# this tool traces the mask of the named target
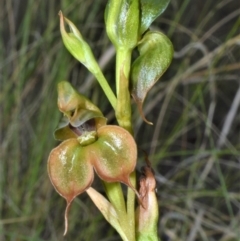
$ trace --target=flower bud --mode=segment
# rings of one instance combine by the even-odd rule
[[[105,12],[105,18],[106,30],[109,38],[114,45],[116,49],[120,48],[129,49],[133,49],[137,45],[138,39],[139,17],[139,0],[109,0]]]
[[[171,42],[163,33],[150,31],[145,34],[143,38],[139,43],[138,48],[140,56],[133,62],[131,70],[131,93],[138,106],[140,114],[141,114],[143,119],[148,123],[151,124],[151,122],[148,122],[145,118],[142,111],[142,106],[145,98],[148,92],[153,86],[156,82],[164,73],[167,69],[171,62],[173,55],[173,47]]]
[[[60,31],[62,36],[63,42],[65,46],[71,54],[87,68],[90,72],[95,73],[99,71],[99,67],[90,47],[87,43],[83,38],[81,34],[74,24],[68,19],[64,17],[61,11],[59,12],[60,20]],[[64,24],[64,20],[67,23],[70,28],[70,33],[66,32]]]

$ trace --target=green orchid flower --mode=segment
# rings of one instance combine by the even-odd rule
[[[59,83],[58,88],[58,105],[59,109],[65,116],[64,121],[60,125],[55,132],[56,139],[63,140],[61,144],[52,150],[49,156],[48,163],[48,171],[51,182],[58,193],[66,199],[67,205],[65,212],[65,230],[64,234],[66,234],[68,226],[68,212],[71,204],[75,197],[87,190],[92,184],[94,177],[94,170],[104,182],[121,182],[135,190],[129,179],[130,175],[134,170],[136,165],[137,153],[136,143],[128,131],[118,126],[110,125],[106,125],[106,120],[99,109],[89,100],[77,92],[69,83],[64,81]]]

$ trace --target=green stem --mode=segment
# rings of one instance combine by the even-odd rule
[[[116,112],[116,117],[120,126],[124,128],[133,134],[131,119],[131,106],[129,88],[129,79],[131,60],[131,50],[118,49],[116,55],[116,84],[117,100],[114,94],[108,89],[110,88],[106,80],[101,71],[96,71],[94,75],[98,80],[100,84]],[[126,235],[129,241],[135,241],[135,194],[130,187],[128,189],[127,204],[127,211],[126,206],[121,185],[120,183],[111,183],[103,182],[105,187],[106,193],[110,202],[112,203],[118,214],[120,224]],[[135,171],[131,176],[131,182],[135,188]]]
[[[131,102],[129,90],[129,79],[131,63],[131,55],[132,51],[123,49],[117,49],[116,54],[116,86],[117,98],[116,115],[119,125],[127,130],[133,135],[133,132],[131,120]],[[124,226],[124,229],[130,230],[129,235],[129,239],[135,241],[135,195],[134,191],[130,188],[128,188],[127,197],[127,221]],[[136,181],[135,172],[131,175],[130,180],[134,188],[136,185]]]
[[[135,241],[135,239],[131,239],[132,234],[131,233],[133,229],[129,228],[128,223],[128,216],[126,210],[125,200],[123,194],[122,188],[120,183],[111,183],[103,182],[107,196],[109,200],[114,207],[117,213],[119,218],[119,222],[123,231],[128,238],[127,241]]]
[[[134,191],[130,188],[128,188],[127,193],[127,215],[128,219],[129,229],[132,230],[133,240],[135,240],[135,195],[136,195]],[[136,173],[135,171],[131,174],[130,179],[130,180],[133,186],[136,187]]]
[[[117,96],[119,96],[121,89],[121,85],[120,87],[121,81],[121,76],[122,70],[128,82],[129,77],[131,62],[131,55],[132,51],[130,50],[122,49],[118,48],[116,52],[116,84]],[[129,91],[127,88],[127,92],[129,93]]]
[[[132,134],[133,134],[131,119],[131,106],[129,88],[129,79],[131,60],[131,50],[127,50],[118,48],[116,52],[116,86],[117,98],[116,115],[119,125],[127,130]]]
[[[125,215],[126,217],[126,209],[125,202],[121,186],[121,184],[117,182],[115,183],[102,182],[104,183],[105,190],[110,202],[111,202],[114,207],[116,210],[120,218],[123,218]]]
[[[117,101],[116,97],[109,85],[101,70],[100,69],[92,73],[94,74],[94,75],[98,81],[103,90],[111,104],[114,110],[116,109]]]

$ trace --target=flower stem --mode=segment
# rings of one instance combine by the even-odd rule
[[[130,188],[128,188],[127,193],[127,213],[129,229],[132,230],[133,240],[135,240],[135,195],[136,195],[134,191]],[[136,187],[136,173],[135,171],[131,174],[130,179],[130,180],[133,186]]]
[[[128,237],[127,241],[135,241],[135,239],[131,239],[131,234],[132,230],[128,225],[128,215],[127,215],[125,202],[122,189],[121,184],[117,182],[115,183],[111,183],[103,182],[104,184],[105,190],[109,200],[114,207],[118,215],[120,225],[126,236],[127,237]]]
[[[114,206],[120,217],[123,217],[126,213],[126,209],[125,202],[121,186],[121,184],[117,182],[115,183],[102,182],[104,183],[105,190],[108,197],[113,206]]]
[[[129,88],[129,78],[131,59],[131,50],[119,49],[117,49],[116,54],[116,86],[117,98],[116,115],[119,125],[127,130],[132,134],[133,134],[131,119],[131,106]]]
[[[127,130],[133,135],[133,131],[131,119],[131,102],[129,90],[129,80],[131,61],[131,55],[132,51],[128,49],[128,50],[118,48],[116,52],[116,86],[117,98],[116,115],[119,125]],[[128,188],[127,197],[127,221],[124,228],[130,230],[129,235],[129,239],[135,241],[135,195],[134,191],[130,188]],[[131,174],[130,180],[134,188],[136,185],[136,177],[135,172]]]
[[[114,110],[116,109],[117,101],[116,97],[109,85],[101,70],[100,71],[100,67],[99,70],[92,72],[98,81],[103,90],[112,106]]]

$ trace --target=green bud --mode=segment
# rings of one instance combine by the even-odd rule
[[[131,93],[138,106],[140,113],[145,121],[150,124],[153,124],[147,121],[144,116],[142,110],[142,106],[145,98],[148,92],[153,86],[156,82],[164,73],[166,71],[172,60],[173,54],[173,47],[171,41],[163,33],[150,31],[145,34],[143,38],[139,43],[138,48],[140,55],[133,63],[131,70]]]
[[[116,49],[120,48],[129,49],[133,49],[137,45],[138,39],[139,15],[139,0],[109,0],[105,12],[105,18],[106,30],[109,38],[114,45]]]
[[[141,18],[140,31],[140,35],[141,35],[149,28],[151,24],[158,16],[164,12],[168,5],[170,1],[171,0],[140,0],[141,10]]]
[[[61,11],[59,12],[60,20],[60,31],[62,36],[63,42],[65,46],[71,54],[87,68],[90,72],[95,73],[99,71],[99,67],[90,47],[87,43],[83,38],[79,31],[73,23],[68,19],[64,17]],[[70,33],[66,32],[64,24],[64,20],[67,23],[70,28]]]

